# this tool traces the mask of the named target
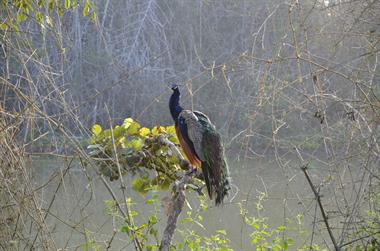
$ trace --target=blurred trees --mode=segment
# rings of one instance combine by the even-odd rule
[[[372,85],[377,79],[375,63],[378,49],[378,25],[376,21],[379,5],[377,1],[364,1],[359,4],[349,2],[329,3],[311,0],[299,2],[257,1],[178,1],[174,3],[166,1],[92,1],[92,5],[98,11],[95,23],[81,15],[85,8],[71,8],[59,16],[59,9],[49,17],[41,20],[42,28],[32,22],[21,23],[21,37],[29,39],[33,44],[19,46],[29,50],[29,55],[48,64],[53,80],[61,91],[65,91],[65,101],[75,102],[75,109],[86,126],[96,122],[105,122],[105,106],[109,108],[112,118],[137,117],[151,124],[171,122],[166,107],[168,94],[167,83],[177,82],[186,85],[189,91],[187,106],[205,111],[231,138],[251,124],[265,137],[272,137],[265,122],[273,119],[263,110],[268,103],[277,105],[273,112],[281,117],[285,112],[291,128],[304,131],[310,130],[305,121],[296,119],[299,113],[310,118],[320,109],[322,113],[330,113],[329,119],[342,118],[350,109],[337,99],[331,109],[326,108],[332,104],[322,104],[315,95],[326,92],[331,97],[337,93],[340,99],[355,99],[355,83]],[[45,76],[33,74],[37,65],[26,65],[34,79],[36,95],[54,95],[44,82]],[[47,112],[53,114],[60,110],[56,104],[41,104]],[[20,67],[12,67],[15,76],[21,71]],[[20,59],[14,58],[10,63],[21,65]],[[280,98],[273,90],[279,87],[282,91]],[[46,1],[47,6],[52,2],[58,6],[60,1]],[[37,16],[34,9],[29,11],[32,17]],[[255,120],[251,115],[257,112],[259,117]],[[46,13],[39,11],[44,18]],[[33,54],[34,47],[39,49]],[[258,139],[261,143],[265,138]]]

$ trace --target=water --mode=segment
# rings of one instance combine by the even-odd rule
[[[315,211],[315,202],[314,197],[304,176],[296,162],[288,164],[286,169],[281,169],[277,164],[266,161],[252,161],[243,168],[240,163],[231,164],[231,175],[234,184],[232,194],[223,207],[216,208],[208,199],[206,200],[210,207],[203,215],[203,229],[195,224],[179,224],[179,229],[193,228],[203,236],[211,236],[217,229],[225,229],[231,246],[236,250],[252,250],[253,248],[250,244],[250,234],[253,230],[242,222],[239,204],[241,202],[251,215],[258,216],[257,205],[260,195],[267,194],[267,199],[262,203],[264,208],[260,212],[260,217],[267,217],[269,225],[275,227],[285,224],[292,230],[291,236],[297,244],[309,244],[309,240],[300,234],[301,229],[297,222],[297,215],[305,215],[302,224],[302,229],[309,233],[313,230],[313,218]],[[32,172],[45,209],[51,204],[47,221],[52,230],[52,235],[55,241],[56,248],[65,248],[69,250],[82,249],[84,244],[90,239],[101,246],[101,250],[106,248],[108,241],[112,239],[110,250],[135,250],[125,233],[116,233],[113,237],[113,230],[120,230],[121,219],[106,214],[106,200],[112,200],[111,194],[97,175],[91,170],[84,171],[78,161],[65,160],[60,158],[34,158],[31,162]],[[133,207],[139,214],[137,221],[146,221],[153,208],[143,203],[151,196],[151,193],[144,197],[133,192],[128,185],[126,194],[136,203]],[[192,210],[194,214],[199,207],[199,200],[194,191],[188,191],[187,195],[190,208],[186,206],[185,210]],[[157,208],[158,216],[159,239],[166,223],[165,208],[160,203]],[[108,182],[118,199],[123,198],[120,187],[120,181]],[[157,193],[160,199],[170,196],[169,191]],[[128,175],[124,177],[127,184],[131,184],[131,179]],[[314,238],[321,240],[326,235],[319,235]],[[177,231],[176,240],[182,240],[181,236]],[[184,211],[180,217],[186,217]],[[292,219],[291,223],[286,219]],[[318,176],[316,171],[314,176]]]

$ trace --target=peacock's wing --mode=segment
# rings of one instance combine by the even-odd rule
[[[201,166],[210,197],[212,198],[213,194],[217,194],[215,200],[217,205],[223,202],[224,197],[227,196],[230,186],[229,175],[229,171],[224,152],[224,148],[222,143],[220,134],[217,131],[215,127],[210,121],[208,117],[204,114],[200,112],[193,112],[197,117],[200,124],[202,128],[202,138],[201,147],[203,155],[202,164]]]
[[[220,136],[215,127],[206,115],[200,112],[196,111],[183,110],[179,116],[179,127],[181,136],[186,144],[184,151],[191,161],[194,156],[195,156],[199,159],[205,183],[207,187],[208,193],[211,199],[216,195],[215,201],[217,205],[223,202],[224,197],[227,195],[229,188],[229,173],[227,163],[224,154],[224,150]],[[189,150],[190,148],[191,152],[188,154]]]
[[[203,152],[201,142],[202,144],[203,131],[203,127],[198,118],[192,111],[188,110],[183,110],[180,114],[180,119],[179,117],[180,124],[180,128],[184,129],[180,132],[185,136],[184,138],[188,137],[187,141],[193,148],[193,150],[198,158],[202,161],[204,160]],[[181,127],[181,121],[183,121],[183,126]]]

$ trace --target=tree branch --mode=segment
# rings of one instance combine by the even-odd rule
[[[182,211],[184,205],[185,199],[185,187],[190,181],[195,172],[187,172],[180,180],[176,182],[175,187],[176,185],[176,191],[172,198],[172,207],[169,214],[166,227],[161,241],[160,248],[161,251],[168,251],[170,247],[175,230],[177,226],[177,222],[178,218]],[[159,139],[162,143],[167,145],[177,157],[180,161],[182,168],[186,167],[190,169],[190,165],[188,161],[186,161],[182,155],[177,147],[165,137],[160,137]]]
[[[325,224],[331,240],[334,246],[335,251],[339,251],[340,249],[338,245],[337,244],[331,229],[328,222],[328,217],[325,212],[325,211],[321,202],[320,196],[314,185],[311,180],[307,172],[307,165],[303,166],[302,165],[301,169],[304,173],[307,180],[315,196],[322,215],[323,220]]]
[[[164,231],[163,237],[161,241],[160,250],[163,251],[168,251],[170,247],[174,233],[175,230],[177,226],[177,221],[180,214],[183,208],[185,200],[185,188],[186,184],[190,181],[194,173],[190,172],[184,175],[179,182],[176,182],[176,191],[172,199],[172,209],[169,214],[166,227]]]

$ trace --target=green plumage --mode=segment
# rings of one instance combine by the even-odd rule
[[[197,117],[202,129],[202,134],[201,149],[203,157],[201,167],[210,198],[213,198],[215,194],[215,202],[217,206],[222,203],[225,196],[227,196],[228,192],[230,188],[229,176],[229,172],[220,135],[216,130],[214,125],[210,121],[207,116],[202,113],[198,112],[193,112]]]

